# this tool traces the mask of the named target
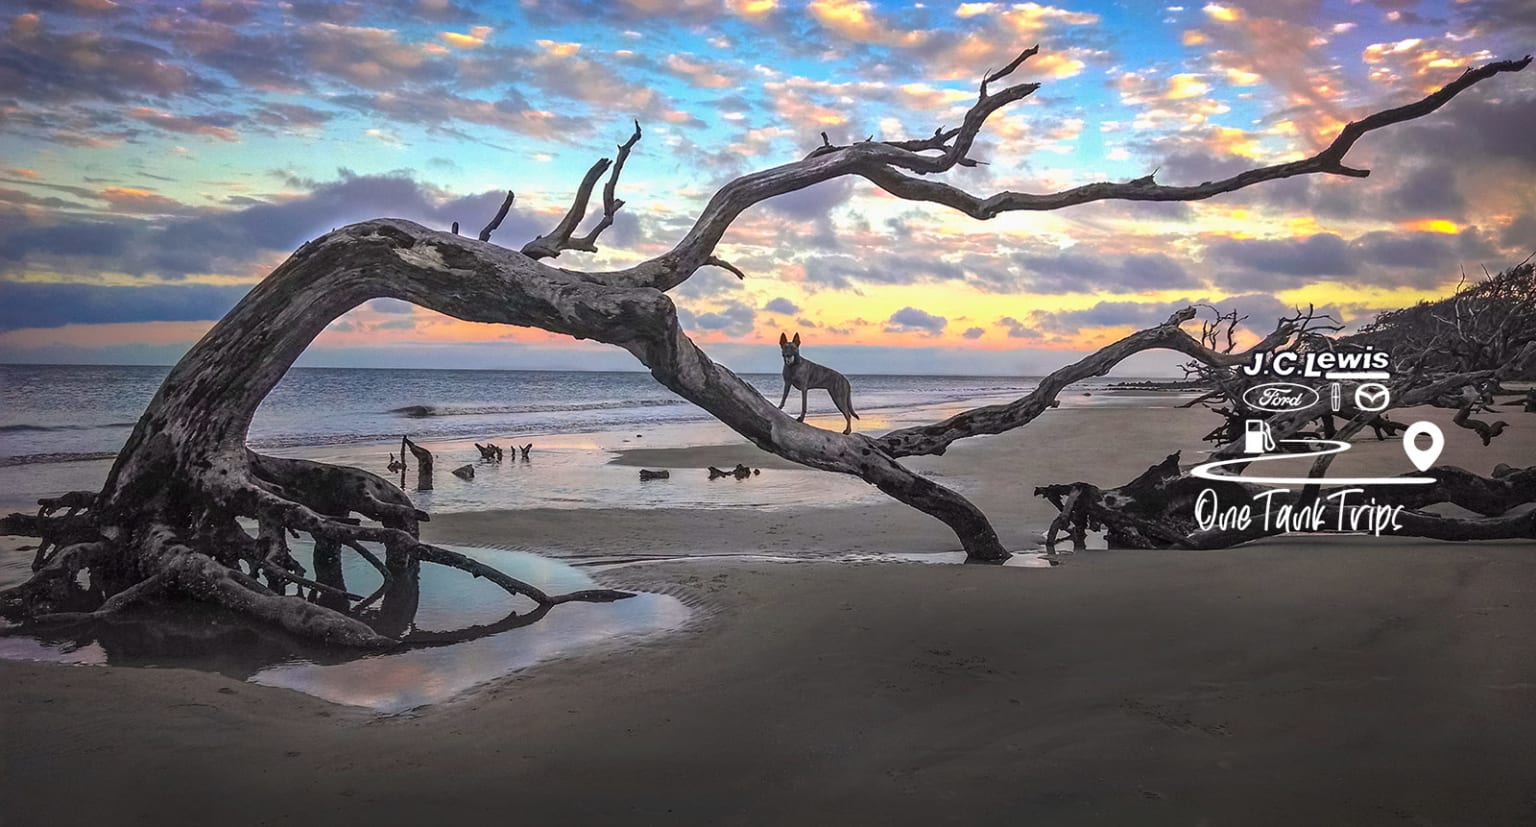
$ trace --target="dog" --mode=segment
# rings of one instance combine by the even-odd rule
[[[796,421],[804,422],[806,412],[808,391],[813,388],[826,389],[838,410],[845,416],[845,434],[851,433],[852,420],[860,418],[851,401],[851,385],[844,375],[834,370],[807,360],[800,355],[801,338],[797,331],[792,341],[782,331],[779,342],[783,361],[784,392],[778,407],[782,410],[786,404],[791,387],[799,389],[802,395],[802,409]]]

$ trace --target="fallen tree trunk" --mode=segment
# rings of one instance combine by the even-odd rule
[[[676,248],[633,267],[613,272],[578,272],[543,263],[568,250],[590,250],[622,204],[613,187],[640,130],[619,148],[617,164],[603,159],[585,177],[570,210],[553,231],[515,251],[486,242],[514,200],[510,191],[501,211],[476,240],[393,218],[361,222],[306,243],[238,303],[171,371],[128,438],[100,492],[47,503],[34,520],[16,514],[3,525],[43,538],[33,578],[0,594],[0,616],[28,622],[61,615],[71,622],[119,611],[141,600],[181,597],[207,601],[301,636],[349,646],[384,648],[406,641],[415,572],[422,562],[458,568],[535,601],[541,611],[570,600],[604,601],[626,596],[606,589],[551,596],[467,558],[420,542],[416,526],[423,517],[399,488],[366,471],[261,456],[247,451],[245,437],[256,409],[313,339],[342,314],[371,299],[395,298],[466,321],[530,327],[622,347],[647,367],[658,382],[705,410],[764,450],[809,467],[858,476],[887,494],[948,524],[971,560],[1000,562],[1010,555],[985,515],[966,498],[901,466],[899,456],[942,453],[955,439],[1019,427],[1053,404],[1057,393],[1073,381],[1102,374],[1135,352],[1165,347],[1220,365],[1247,357],[1208,349],[1178,327],[1194,315],[1192,307],[1050,376],[1035,393],[1011,405],[968,412],[936,425],[899,431],[879,439],[828,432],[797,422],[696,346],[679,325],[677,310],[665,293],[707,265],[743,274],[714,252],[733,220],[754,204],[834,178],[858,175],[900,198],[946,205],[983,220],[1008,211],[1052,210],[1101,200],[1188,201],[1204,199],[1267,181],[1312,174],[1365,176],[1342,162],[1349,149],[1367,132],[1431,113],[1472,85],[1504,72],[1522,71],[1531,60],[1497,62],[1473,69],[1421,100],[1349,124],[1318,154],[1193,186],[1162,186],[1150,176],[1127,182],[1102,182],[1045,195],[1011,192],[978,197],[931,177],[976,162],[968,154],[990,114],[1035,92],[1039,84],[1024,83],[988,90],[1038,51],[1032,47],[986,78],[962,125],[920,140],[825,145],[799,161],[733,179],[717,192]],[[330,555],[356,553],[379,571],[385,583],[374,595],[351,595],[342,583],[308,577],[287,552],[286,537],[307,533],[323,551],[321,578],[337,571]],[[574,235],[602,172],[611,168],[599,223],[585,236]],[[430,454],[416,454],[422,489],[430,488]],[[90,573],[89,590],[76,584],[81,572]],[[254,537],[241,519],[256,522]]]

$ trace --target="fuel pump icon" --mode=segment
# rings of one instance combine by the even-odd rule
[[[1274,451],[1276,446],[1271,430],[1264,420],[1245,420],[1244,454],[1262,454]]]

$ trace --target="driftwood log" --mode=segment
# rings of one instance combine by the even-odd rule
[[[712,466],[706,467],[711,481],[723,478],[733,478],[737,480],[744,480],[751,476],[760,474],[760,469],[753,469],[743,464],[739,464],[732,469],[725,470]]]
[[[402,458],[407,449],[416,460],[418,473],[417,490],[422,491],[433,490],[433,480],[434,460],[431,452],[413,442],[406,437],[402,437]]]
[[[491,443],[484,445],[477,443],[473,443],[481,456],[482,461],[499,462],[503,460],[503,449]]]
[[[1100,182],[1044,194],[1007,191],[978,196],[938,179],[945,172],[979,163],[970,154],[989,115],[1036,92],[1037,83],[1002,84],[1039,49],[1031,48],[980,82],[978,97],[958,125],[917,140],[866,141],[838,147],[829,140],[799,161],[744,175],[723,185],[674,248],[626,269],[585,272],[544,263],[568,250],[591,250],[622,204],[613,194],[625,160],[640,138],[639,127],[619,149],[618,162],[600,161],[588,172],[567,215],[553,230],[516,250],[487,243],[514,200],[512,193],[477,239],[386,217],[340,228],[306,243],[244,297],[171,371],[125,443],[100,491],[44,503],[39,515],[11,515],[0,529],[38,535],[46,547],[33,578],[0,594],[0,615],[25,622],[102,617],[145,599],[188,598],[205,601],[305,637],[351,646],[387,647],[400,641],[361,620],[369,601],[284,567],[282,537],[300,531],[330,549],[359,554],[397,581],[423,563],[456,567],[547,607],[570,600],[610,600],[623,595],[605,590],[553,597],[466,557],[417,540],[418,512],[400,488],[366,471],[259,455],[246,449],[247,432],[257,407],[317,335],[342,314],[374,298],[397,298],[461,320],[529,327],[614,345],[631,353],[664,386],[704,409],[761,448],[804,466],[857,476],[894,498],[947,523],[972,560],[1001,561],[1010,555],[985,515],[970,500],[902,466],[900,457],[942,453],[958,439],[1018,428],[1042,413],[1071,382],[1105,373],[1134,353],[1162,347],[1218,364],[1230,359],[1180,330],[1192,308],[1046,377],[1036,391],[1014,403],[971,410],[936,424],[903,429],[878,438],[828,432],[797,422],[700,349],[679,325],[677,308],[666,293],[708,265],[746,276],[715,251],[735,219],[754,205],[835,178],[859,176],[897,198],[947,206],[982,221],[1012,211],[1047,211],[1104,200],[1195,201],[1270,181],[1311,174],[1365,177],[1369,172],[1344,165],[1348,151],[1369,132],[1430,114],[1476,83],[1529,66],[1530,58],[1490,63],[1467,71],[1427,97],[1347,124],[1328,147],[1309,157],[1190,186],[1161,185],[1150,175],[1124,182]],[[604,171],[603,218],[586,236],[574,232]],[[404,441],[418,461],[420,489],[430,489],[430,454]],[[308,594],[298,596],[257,582],[257,571]],[[241,525],[242,518],[260,526],[254,536]]]

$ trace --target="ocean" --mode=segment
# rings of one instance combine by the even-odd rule
[[[293,368],[258,410],[249,441],[257,449],[397,443],[402,434],[419,441],[527,439],[541,435],[619,431],[714,420],[709,414],[673,394],[645,373],[388,369]],[[40,366],[0,365],[0,467],[103,459],[115,455],[170,368],[153,366]],[[998,401],[1019,396],[1036,386],[1033,378],[851,375],[855,405],[861,414],[887,414],[977,400]],[[783,385],[779,374],[747,374],[742,377],[775,403]],[[812,413],[834,413],[824,391],[812,392]],[[792,392],[787,409],[798,413],[798,393]],[[1079,389],[1103,387],[1107,382],[1083,384]]]

